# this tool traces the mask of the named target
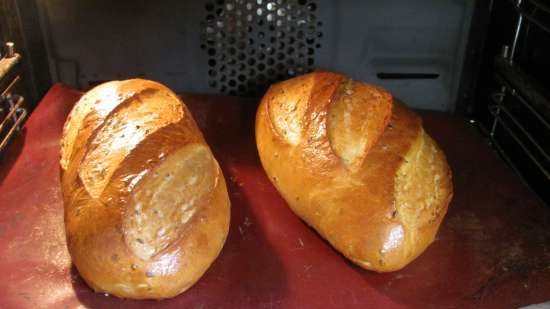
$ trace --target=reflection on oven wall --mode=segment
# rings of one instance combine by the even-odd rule
[[[382,85],[392,91],[397,97],[413,107],[449,111],[455,110],[474,1],[442,0],[343,1],[315,0],[249,0],[165,1],[161,2],[141,1],[77,1],[49,0],[39,2],[39,14],[45,36],[52,79],[85,89],[105,80],[141,76],[161,81],[178,92],[216,93],[249,96],[260,95],[270,83],[317,68],[345,72],[355,78]]]

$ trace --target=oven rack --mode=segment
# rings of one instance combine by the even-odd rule
[[[503,103],[503,99],[507,92],[518,98],[526,107],[529,103],[519,96],[514,88],[507,88],[510,86],[503,86],[503,92],[496,92],[491,97],[494,103],[489,106],[489,112],[494,117],[493,125],[489,134],[492,144],[503,155],[510,165],[513,165],[515,170],[519,170],[514,162],[509,157],[496,136],[498,127],[502,127],[506,132],[527,156],[539,169],[546,179],[550,180],[550,156],[547,151],[536,138],[529,131],[518,117]]]
[[[6,43],[7,48],[5,56],[0,59],[0,83],[1,87],[0,100],[0,154],[5,150],[10,141],[21,128],[26,118],[28,113],[25,107],[25,100],[23,96],[15,94],[16,90],[21,78],[17,71],[16,67],[20,62],[21,56],[14,52],[14,47],[13,43]]]
[[[534,190],[540,194],[543,200],[549,201],[550,197],[544,188],[550,184],[550,94],[541,83],[525,72],[515,61],[519,52],[518,42],[525,32],[526,22],[550,34],[550,27],[540,17],[547,13],[550,18],[550,6],[538,0],[517,0],[511,1],[518,15],[516,26],[512,38],[511,44],[503,46],[501,55],[497,55],[494,63],[495,89],[490,96],[488,107],[490,118],[486,128],[480,121],[479,126],[488,139],[489,143],[501,156],[514,171]]]
[[[23,97],[19,96],[11,96],[3,100],[3,105],[0,109],[0,114],[4,115],[0,123],[0,154],[4,151],[9,142],[13,137],[15,133],[19,131],[23,123],[27,116],[27,110],[23,107],[24,103]]]
[[[542,18],[541,18],[539,13],[550,16],[550,5],[539,0],[528,0],[526,1],[519,0],[515,1],[508,1],[514,5],[516,11],[521,19],[525,19],[531,23],[531,24],[535,25],[546,32],[550,34],[550,25]]]

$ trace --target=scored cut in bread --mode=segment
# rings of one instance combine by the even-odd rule
[[[390,93],[381,88],[353,80],[343,75],[329,72],[315,72],[272,85],[262,99],[256,115],[256,142],[261,162],[269,178],[293,211],[345,256],[355,263],[367,269],[382,272],[398,270],[406,265],[424,251],[434,238],[452,197],[451,172],[443,153],[423,129],[420,117],[404,106],[394,101]]]

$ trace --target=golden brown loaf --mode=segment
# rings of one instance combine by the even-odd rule
[[[364,268],[381,272],[398,270],[406,265],[425,250],[432,241],[445,214],[452,195],[451,173],[443,153],[436,144],[423,130],[420,117],[405,107],[394,102],[391,94],[381,88],[355,81],[338,74],[327,72],[315,72],[272,85],[263,98],[256,115],[256,141],[262,164],[268,176],[294,212],[316,230],[346,257]]]
[[[72,110],[64,126],[61,149],[61,169],[65,211],[65,221],[68,247],[73,261],[84,280],[96,291],[109,293],[120,297],[140,299],[158,299],[172,297],[186,290],[200,278],[220,252],[227,236],[230,217],[230,206],[224,178],[218,165],[189,111],[176,95],[164,86],[151,81],[135,79],[133,80],[108,82],[93,89],[84,95]]]

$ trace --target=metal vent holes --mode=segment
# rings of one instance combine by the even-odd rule
[[[201,26],[201,48],[208,54],[208,74],[209,86],[223,93],[234,95],[242,95],[257,96],[262,94],[271,83],[309,72],[314,68],[314,57],[316,49],[320,48],[323,35],[321,30],[322,22],[317,19],[317,1],[295,0],[259,0],[251,1],[239,0],[233,1],[218,0],[206,2],[206,16]]]

